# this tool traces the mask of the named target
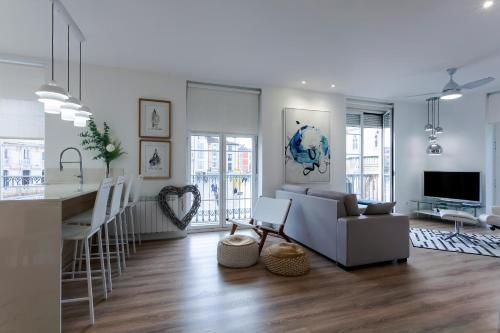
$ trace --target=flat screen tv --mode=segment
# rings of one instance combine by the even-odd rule
[[[480,191],[480,172],[450,172],[428,171],[424,171],[424,196],[452,200],[461,201],[480,202],[481,198]]]

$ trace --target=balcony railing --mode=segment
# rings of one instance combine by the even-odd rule
[[[23,186],[36,185],[40,185],[44,183],[44,176],[1,176],[1,183],[4,188],[15,187]]]
[[[201,194],[201,204],[197,214],[192,221],[192,225],[204,225],[208,224],[219,225],[221,216],[221,188],[220,175],[198,174],[191,176],[191,183],[197,187]],[[252,174],[230,174],[225,177],[226,196],[225,207],[225,217],[235,219],[247,219],[251,217],[253,179]]]
[[[361,175],[357,174],[347,174],[346,185],[348,192],[357,194],[360,199],[379,200],[383,200],[380,196],[381,194],[379,191],[379,175],[364,175],[362,180]],[[363,181],[364,189],[364,193],[361,193],[361,181]]]

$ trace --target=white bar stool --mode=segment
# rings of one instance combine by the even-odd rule
[[[104,226],[105,236],[106,256],[109,286],[110,290],[112,290],[112,278],[111,259],[113,258],[117,260],[117,271],[120,276],[122,271],[121,266],[121,259],[123,260],[123,264],[125,265],[124,252],[124,245],[122,227],[120,223],[116,218],[119,212],[121,199],[125,177],[117,177],[116,182],[114,186],[108,213],[107,212]],[[68,224],[82,224],[87,225],[90,223],[89,218],[93,212],[90,211],[76,216],[67,221]],[[110,251],[109,223],[112,223],[115,231],[114,243],[115,247],[115,251]],[[80,258],[76,260],[76,244],[75,249],[73,267],[73,272],[75,269],[75,262],[79,260],[79,266],[78,271],[81,271],[81,267],[83,259],[83,244],[81,244],[80,254]],[[96,259],[96,257],[91,255],[91,259]]]
[[[134,253],[135,251],[135,238],[134,229],[135,221],[137,221],[137,235],[139,244],[141,244],[141,231],[140,222],[137,216],[137,204],[140,198],[143,181],[143,175],[138,175],[135,179],[130,197],[131,199],[127,204],[127,206],[129,213],[132,229],[132,236],[134,240]]]
[[[80,241],[84,242],[85,248],[86,275],[88,296],[83,298],[61,299],[61,304],[73,302],[89,301],[89,312],[91,324],[94,325],[94,311],[92,285],[92,278],[90,248],[90,240],[93,235],[97,234],[98,238],[98,247],[100,263],[100,269],[103,286],[104,298],[107,299],[106,272],[103,253],[102,242],[102,235],[101,226],[105,223],[107,202],[109,197],[109,193],[111,188],[112,180],[107,178],[102,181],[97,194],[95,202],[90,225],[62,224],[62,244],[65,240]],[[85,279],[73,277],[69,279],[62,279],[63,282],[72,281],[80,281]],[[62,254],[62,245],[61,252]]]
[[[127,256],[130,257],[130,252],[129,239],[128,237],[129,233],[129,229],[131,229],[131,234],[133,246],[133,252],[136,253],[133,219],[127,218],[127,211],[128,205],[127,205],[130,200],[130,195],[134,178],[130,176],[126,178],[124,185],[124,189],[120,204],[119,212],[118,217],[122,222],[125,232],[125,238],[127,249]],[[130,228],[129,227],[129,221],[131,221]]]

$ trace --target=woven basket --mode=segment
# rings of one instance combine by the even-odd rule
[[[301,246],[291,243],[278,243],[280,244],[273,245],[265,249],[262,257],[266,267],[272,273],[285,276],[299,276],[308,272],[310,268],[307,254]]]
[[[219,264],[226,267],[235,268],[242,268],[249,267],[257,263],[259,256],[259,246],[257,242],[253,237],[241,235],[230,235],[219,241],[217,251],[217,259]]]

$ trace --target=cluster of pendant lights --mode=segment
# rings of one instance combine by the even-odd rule
[[[428,99],[427,100],[427,106],[428,118],[427,123],[425,126],[425,131],[429,134],[428,141],[429,139],[429,144],[427,148],[427,155],[440,155],[444,152],[442,146],[437,143],[438,135],[443,133],[443,129],[440,125],[440,97],[433,97]]]
[[[36,95],[38,95],[38,101],[42,102],[44,105],[45,112],[51,114],[59,114],[62,120],[73,122],[75,127],[86,127],[87,122],[92,114],[89,108],[81,103],[81,69],[82,63],[81,58],[82,42],[80,42],[79,79],[79,99],[71,95],[69,91],[70,81],[69,45],[70,35],[70,27],[68,24],[68,43],[67,47],[68,65],[68,78],[67,76],[68,84],[67,91],[56,83],[54,79],[54,2],[52,2],[51,43],[51,81],[43,85],[36,91]]]

